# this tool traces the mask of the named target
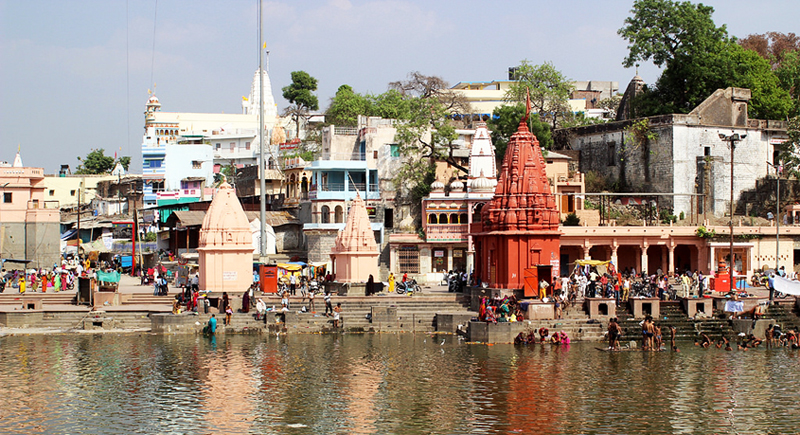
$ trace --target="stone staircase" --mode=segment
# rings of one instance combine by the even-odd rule
[[[362,297],[357,296],[339,297],[334,296],[332,302],[334,306],[340,302],[342,306],[340,326],[345,331],[362,332],[394,330],[412,332],[432,332],[436,330],[436,314],[445,312],[450,313],[469,313],[469,304],[467,298],[460,294],[423,294],[412,296],[384,296]],[[291,313],[284,327],[292,328],[294,332],[313,332],[332,329],[332,317],[324,317],[325,307],[323,299],[318,296],[315,300],[315,312],[298,313],[302,303],[296,298],[290,301]],[[396,308],[397,320],[389,322],[379,322],[367,317],[372,314],[373,307],[388,308]],[[280,298],[270,295],[263,298],[268,307],[280,307]],[[275,312],[270,312],[267,317],[270,325],[275,324]],[[277,329],[273,325],[270,329]]]
[[[39,292],[27,292],[23,295],[18,293],[16,289],[6,289],[6,291],[0,294],[0,307],[21,307],[23,303],[23,299],[27,303],[31,303],[35,301],[40,301],[42,305],[54,304],[65,305],[69,305],[74,304],[76,296],[76,291],[54,292],[43,293]]]
[[[673,325],[676,329],[676,340],[683,341],[693,341],[698,338],[701,332],[706,333],[710,339],[717,340],[724,336],[733,341],[735,335],[729,320],[716,318],[690,319],[684,312],[680,302],[674,301],[660,303],[660,316],[653,321],[662,327],[663,342],[668,343],[670,336],[669,327]],[[642,319],[634,319],[626,306],[618,306],[616,314],[623,332],[622,340],[641,340],[641,328],[640,323]]]
[[[800,318],[795,311],[793,301],[792,299],[792,304],[773,304],[767,307],[766,318],[770,319],[774,319],[777,324],[781,325],[782,331],[787,333],[791,328],[796,331],[800,331]]]

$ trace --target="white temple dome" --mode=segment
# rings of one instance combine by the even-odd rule
[[[493,191],[496,185],[496,180],[486,178],[482,171],[479,178],[472,180],[471,185],[472,190],[478,192],[488,192]]]
[[[458,179],[455,180],[455,181],[450,184],[450,190],[453,191],[463,191],[464,187],[464,183]]]
[[[444,183],[438,180],[435,180],[431,185],[431,189],[435,191],[440,190],[442,190],[443,191],[445,187]]]

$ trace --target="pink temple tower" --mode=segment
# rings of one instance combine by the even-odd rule
[[[204,218],[200,233],[199,248],[199,268],[200,276],[199,285],[201,289],[211,291],[243,292],[253,283],[252,263],[253,255],[252,234],[248,220],[234,189],[226,182],[222,182]]]
[[[345,228],[337,234],[335,244],[330,255],[333,262],[337,282],[366,282],[370,274],[377,275],[379,251],[363,200],[357,195],[352,203]]]

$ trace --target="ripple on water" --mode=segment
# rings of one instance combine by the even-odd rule
[[[0,407],[0,433],[74,433],[117,434],[122,427],[126,433],[426,433],[622,433],[643,432],[655,434],[770,433],[795,433],[800,421],[796,406],[799,401],[800,353],[784,349],[731,352],[685,346],[681,354],[628,352],[614,353],[596,352],[593,344],[575,343],[568,348],[465,345],[452,338],[407,334],[345,335],[217,337],[214,341],[194,336],[25,336],[0,338],[0,395],[8,406]]]

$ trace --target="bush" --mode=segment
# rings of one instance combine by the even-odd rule
[[[147,232],[145,235],[144,241],[147,242],[153,242],[157,241],[157,234],[154,232]]]
[[[564,227],[565,226],[580,226],[580,218],[574,213],[569,213],[565,218],[563,222]]]

